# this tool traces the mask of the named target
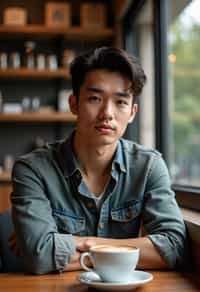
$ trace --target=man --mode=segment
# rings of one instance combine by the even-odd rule
[[[41,274],[56,271],[60,272],[80,268],[79,261],[80,253],[88,250],[90,246],[97,244],[126,244],[140,247],[141,253],[138,268],[142,269],[157,268],[174,268],[179,266],[183,263],[186,249],[185,245],[186,233],[184,224],[171,189],[168,172],[161,156],[158,152],[121,138],[125,131],[128,124],[133,121],[138,109],[136,98],[141,92],[146,79],[143,70],[137,60],[121,49],[102,47],[76,58],[71,67],[72,84],[73,92],[69,100],[72,113],[77,114],[77,125],[73,134],[65,140],[35,151],[19,159],[15,164],[13,171],[13,182],[12,209],[17,239],[17,243],[23,254],[27,272]],[[146,235],[141,235],[141,226]]]

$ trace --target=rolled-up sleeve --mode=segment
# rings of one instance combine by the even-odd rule
[[[149,173],[145,194],[144,214],[143,219],[144,223],[144,227],[148,234],[148,237],[155,246],[161,255],[166,261],[169,267],[170,268],[181,267],[187,258],[188,250],[187,231],[179,208],[176,201],[174,192],[171,189],[171,184],[167,168],[162,158],[158,155],[154,157]]]
[[[40,274],[55,272],[62,272],[70,261],[75,252],[75,243],[72,234],[62,234],[58,232],[58,229],[52,214],[51,202],[49,201],[48,196],[45,192],[45,185],[39,171],[28,162],[22,159],[15,163],[12,176],[13,186],[13,192],[11,196],[12,204],[13,223],[15,227],[17,238],[17,242],[23,253],[26,270],[25,272]]]

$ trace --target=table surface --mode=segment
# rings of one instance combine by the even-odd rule
[[[30,292],[34,291],[41,292],[65,292],[70,291],[75,292],[98,291],[94,289],[89,288],[85,285],[78,282],[76,278],[82,271],[74,272],[67,272],[60,274],[41,275],[37,276],[33,275],[13,274],[0,274],[0,291],[5,292],[15,291],[16,292]],[[151,271],[154,277],[153,281],[150,282],[136,289],[135,291],[140,292],[185,292],[200,291],[200,279],[192,273],[182,273],[171,271]]]

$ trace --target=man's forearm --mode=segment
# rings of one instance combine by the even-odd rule
[[[77,251],[79,252],[79,256],[81,252],[88,251],[91,246],[99,244],[126,245],[136,246],[140,248],[140,255],[139,262],[137,268],[140,269],[166,269],[167,265],[163,258],[162,258],[157,250],[151,241],[151,240],[146,237],[127,239],[114,239],[95,237],[81,237],[75,236],[76,245]],[[66,270],[76,270],[80,269],[79,258],[76,253],[76,255],[73,260],[66,268]]]
[[[139,261],[137,267],[139,269],[164,269],[168,268],[167,264],[161,256],[149,238],[145,237],[139,237],[141,238],[125,239],[110,239],[113,241],[109,243],[115,244],[119,244],[135,246],[140,248],[140,256]],[[108,238],[108,244],[109,242],[110,238],[109,240]]]

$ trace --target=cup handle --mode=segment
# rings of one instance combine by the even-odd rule
[[[80,257],[80,264],[83,269],[87,271],[95,271],[93,269],[88,267],[84,262],[84,259],[87,257],[89,257],[92,262],[92,257],[90,252],[85,252],[81,254]]]

